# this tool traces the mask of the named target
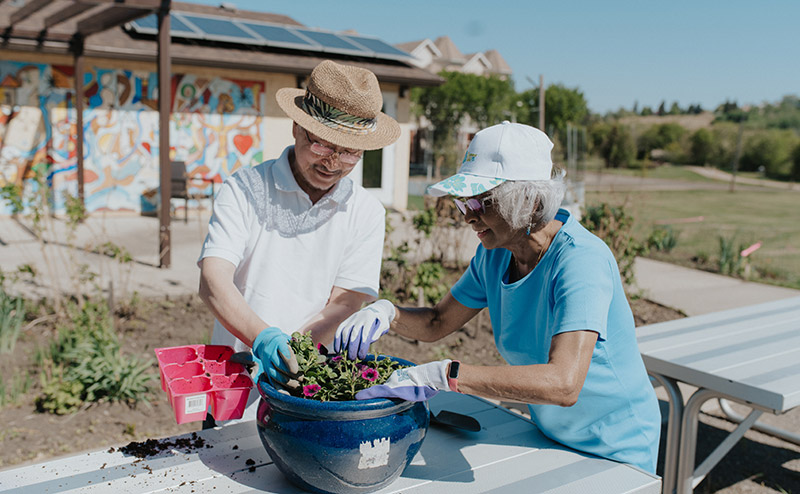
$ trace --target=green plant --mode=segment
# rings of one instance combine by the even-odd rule
[[[718,269],[721,274],[736,276],[742,275],[744,268],[744,259],[741,255],[741,246],[737,249],[734,243],[735,236],[728,238],[719,235],[719,250]]]
[[[443,282],[445,274],[445,270],[441,263],[433,261],[427,261],[420,264],[416,270],[412,282],[414,286],[423,289],[425,299],[428,303],[435,304],[448,292],[447,286]],[[412,291],[411,296],[416,299],[417,294]]]
[[[23,298],[9,295],[5,290],[2,283],[0,283],[0,354],[7,353],[13,351],[20,334],[21,330],[26,315]]]
[[[107,305],[88,300],[82,304],[70,303],[65,306],[69,317],[67,324],[59,328],[57,336],[48,349],[39,353],[36,359],[57,371],[49,374],[43,373],[43,385],[44,391],[37,402],[39,409],[56,413],[67,413],[75,410],[82,402],[121,401],[131,404],[141,401],[147,402],[150,391],[149,384],[155,377],[149,372],[150,363],[122,353]]]
[[[0,378],[0,407],[16,404],[19,400],[20,397],[29,391],[31,384],[31,379],[29,374],[25,373],[18,373],[10,377],[9,382],[6,382],[1,375]]]
[[[654,228],[647,240],[647,244],[648,248],[663,252],[669,253],[677,244],[678,234],[671,226],[667,225],[665,226],[658,226]]]
[[[310,335],[295,332],[290,343],[297,359],[300,373],[298,380],[301,385],[291,393],[296,396],[323,401],[339,401],[354,400],[357,392],[385,382],[395,370],[406,367],[390,359],[378,356],[373,360],[354,361],[347,358],[346,352],[341,355],[327,354],[323,347],[315,345]]]
[[[581,222],[588,230],[604,240],[611,250],[618,264],[622,278],[627,284],[632,284],[635,278],[633,267],[635,257],[646,252],[646,247],[632,236],[633,217],[626,212],[624,206],[612,206],[606,203],[601,203],[596,205],[588,205],[584,210]]]
[[[437,222],[437,214],[435,208],[428,207],[421,211],[414,216],[412,220],[415,229],[425,234],[426,238],[430,236]]]

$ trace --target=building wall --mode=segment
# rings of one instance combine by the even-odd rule
[[[185,161],[189,173],[222,182],[241,166],[252,166],[279,155],[286,146],[292,144],[291,120],[284,115],[275,101],[275,92],[282,87],[294,87],[297,81],[293,75],[194,67],[175,65],[172,70],[172,112],[170,120],[170,154],[172,159]],[[85,198],[88,211],[106,210],[144,212],[155,211],[158,204],[157,191],[159,184],[158,114],[157,110],[158,90],[156,66],[150,63],[124,61],[124,69],[112,59],[88,58],[85,65],[84,156]],[[65,193],[77,195],[76,117],[74,103],[74,81],[71,57],[0,51],[0,186],[9,183],[24,184],[27,193],[34,191],[37,185],[31,180],[36,169],[46,176],[52,191],[51,199],[57,211],[64,211]],[[10,205],[0,203],[0,214],[11,214]],[[397,168],[405,168],[407,177],[408,157]]]

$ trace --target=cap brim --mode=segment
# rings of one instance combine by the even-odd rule
[[[395,120],[382,112],[378,114],[376,128],[368,134],[352,134],[329,127],[312,117],[302,109],[302,100],[306,91],[296,88],[282,88],[277,91],[276,98],[278,105],[292,120],[305,129],[324,140],[341,147],[360,150],[371,150],[383,148],[397,141],[400,136],[400,126]]]
[[[459,173],[426,188],[427,193],[432,196],[436,197],[448,195],[463,197],[470,197],[478,195],[488,191],[505,182],[505,179],[479,176],[465,173]]]

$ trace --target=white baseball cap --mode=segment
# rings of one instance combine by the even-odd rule
[[[550,180],[553,165],[551,155],[553,144],[545,133],[531,126],[505,121],[503,123],[489,127],[478,132],[470,143],[457,174],[428,187],[427,192],[433,196],[452,195],[462,197],[471,197],[490,190],[508,180],[515,181],[529,181]]]

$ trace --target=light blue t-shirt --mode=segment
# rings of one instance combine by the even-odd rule
[[[457,301],[470,308],[489,308],[495,341],[500,354],[511,365],[546,364],[548,360],[551,341],[554,335],[570,331],[591,330],[599,334],[585,382],[576,404],[570,407],[551,405],[529,405],[532,417],[545,435],[572,448],[636,466],[655,473],[660,432],[660,410],[637,346],[634,320],[622,286],[617,265],[612,253],[602,240],[590,233],[563,209],[555,218],[564,223],[539,263],[525,278],[508,284],[511,252],[502,248],[487,250],[479,246],[469,268],[450,291]]]

